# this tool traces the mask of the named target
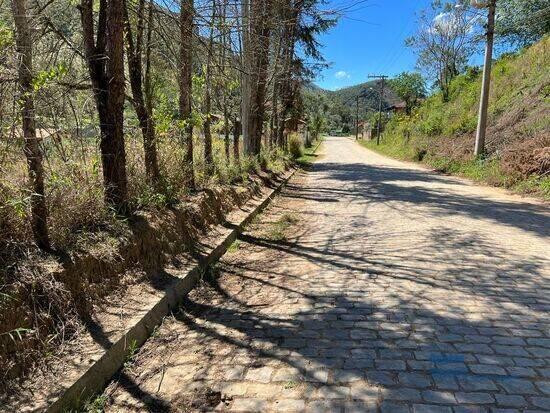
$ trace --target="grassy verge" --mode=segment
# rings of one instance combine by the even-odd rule
[[[294,224],[298,222],[298,218],[295,214],[289,213],[284,213],[276,222],[272,223],[266,235],[268,239],[275,241],[285,241],[287,238],[286,231]]]
[[[546,176],[542,177],[534,175],[526,179],[521,179],[515,178],[503,172],[497,159],[480,159],[458,160],[447,157],[429,155],[425,156],[420,152],[409,145],[383,141],[377,146],[375,140],[370,141],[360,140],[359,143],[363,146],[374,151],[390,157],[402,160],[422,163],[431,167],[437,171],[467,178],[477,182],[484,183],[492,186],[503,187],[507,188],[517,193],[534,195],[550,202],[550,177]]]
[[[322,142],[323,138],[322,137],[317,140],[309,147],[304,148],[301,156],[296,159],[296,163],[303,168],[307,168],[311,166],[317,156],[315,153],[319,147]]]

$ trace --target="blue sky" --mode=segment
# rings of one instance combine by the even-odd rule
[[[321,36],[320,40],[323,45],[323,54],[331,66],[319,75],[315,83],[324,88],[333,90],[367,81],[367,74],[386,74],[392,76],[402,72],[414,69],[416,58],[411,50],[404,45],[404,40],[414,34],[416,27],[416,13],[430,5],[432,0],[368,0],[367,2],[356,7],[340,20],[337,26]],[[351,4],[349,0],[330,0],[325,8],[341,8],[343,4]]]

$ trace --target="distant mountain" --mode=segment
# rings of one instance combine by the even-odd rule
[[[327,90],[312,83],[309,83],[303,86],[304,104],[306,113],[312,116],[320,111],[325,114],[326,124],[326,128],[331,131],[340,131],[347,133],[354,128],[356,120],[358,114],[360,120],[368,119],[370,114],[377,111],[379,107],[379,92],[381,88],[381,81],[371,81],[333,91]],[[384,89],[382,104],[382,110],[385,111],[398,104],[404,104],[401,100],[386,82]],[[357,106],[357,98],[359,95],[359,100]]]
[[[378,110],[379,99],[379,95],[381,88],[381,81],[375,80],[333,91],[327,92],[342,103],[342,104],[355,110],[357,96],[360,96],[359,101],[359,108],[360,112],[375,110]],[[386,80],[385,84],[382,102],[382,109],[386,110],[402,101],[391,88]]]
[[[355,113],[356,109],[356,102],[357,96],[360,96],[359,101],[359,111],[361,115],[369,111],[374,111],[378,110],[379,100],[379,92],[381,88],[381,81],[377,80],[373,80],[356,85],[347,87],[333,91],[324,89],[315,84],[310,82],[304,86],[307,92],[326,96],[329,100],[335,104],[344,106]],[[386,110],[393,106],[402,102],[386,81],[385,84],[382,105],[382,109]]]

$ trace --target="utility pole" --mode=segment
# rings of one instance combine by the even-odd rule
[[[489,0],[489,4],[484,4],[479,1],[472,0],[472,5],[475,7],[488,7],[487,37],[482,82],[481,94],[477,128],[475,146],[474,152],[476,156],[482,156],[485,152],[485,140],[487,121],[487,115],[489,94],[493,47],[495,18],[496,4],[496,0]]]
[[[359,120],[359,99],[360,95],[357,95],[356,98],[356,124],[355,139],[358,140],[358,136]]]
[[[385,80],[389,77],[386,75],[368,75],[368,78],[380,79],[381,81],[381,89],[379,93],[379,105],[378,112],[377,133],[377,144],[378,146],[380,142],[381,126],[381,121],[382,105],[383,93],[384,95]]]

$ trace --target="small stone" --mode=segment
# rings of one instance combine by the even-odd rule
[[[263,383],[269,383],[271,376],[273,372],[273,369],[269,367],[263,367],[259,368],[255,368],[249,369],[249,370],[246,375],[246,380],[251,381],[253,381]]]
[[[262,399],[249,398],[247,399],[235,399],[231,405],[230,411],[266,411],[267,407],[267,401]]]
[[[281,399],[274,402],[272,407],[275,411],[286,412],[292,412],[303,411],[305,408],[305,400],[289,399]]]
[[[451,407],[434,405],[420,404],[414,404],[413,407],[413,412],[416,413],[452,413]]]
[[[487,393],[473,392],[459,392],[454,394],[456,398],[459,403],[470,404],[483,404],[494,403],[494,399],[492,395]]]

